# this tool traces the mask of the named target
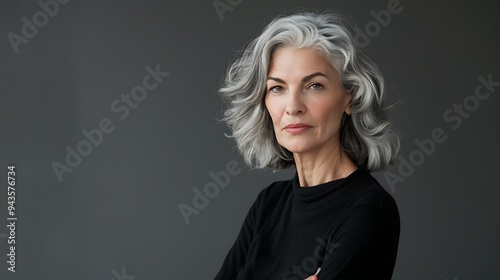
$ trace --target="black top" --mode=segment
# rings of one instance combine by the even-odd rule
[[[320,266],[319,280],[342,279],[391,279],[397,254],[400,230],[400,223],[397,205],[392,197],[366,169],[359,168],[347,177],[310,187],[300,187],[297,172],[292,180],[276,182],[262,190],[251,207],[244,221],[236,241],[227,255],[215,280],[251,280],[304,279],[315,273]]]

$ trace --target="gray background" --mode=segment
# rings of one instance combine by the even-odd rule
[[[60,8],[27,44],[21,44],[16,55],[7,35],[10,31],[21,36],[22,16],[32,20],[34,14],[42,9],[36,1],[8,1],[0,3],[0,119],[0,177],[3,183],[0,193],[0,279],[127,279],[126,275],[141,279],[213,279],[235,239],[246,213],[259,192],[271,182],[292,177],[292,172],[273,173],[245,168],[202,210],[187,225],[177,208],[181,202],[192,206],[193,190],[213,181],[208,172],[225,170],[228,162],[236,160],[241,168],[244,164],[234,148],[235,143],[223,135],[228,131],[224,124],[217,121],[222,105],[216,91],[231,59],[270,19],[283,12],[294,13],[298,8],[335,9],[347,12],[361,29],[375,19],[369,12],[386,9],[388,1],[243,1],[219,17],[211,0],[171,1],[71,1]],[[429,138],[433,129],[442,128],[448,137],[409,177],[390,188],[383,172],[374,174],[398,202],[402,222],[400,246],[393,279],[498,279],[500,275],[500,240],[498,167],[499,86],[455,131],[443,118],[443,113],[473,95],[480,75],[500,82],[498,4],[482,1],[402,1],[403,10],[375,35],[366,49],[381,68],[392,96],[403,101],[395,113],[395,120],[402,133],[401,157],[406,158],[417,148],[413,140]],[[55,161],[64,163],[67,145],[74,147],[85,138],[81,131],[95,129],[102,118],[109,118],[116,127],[71,173],[65,173],[60,183],[50,164]],[[110,108],[111,102],[141,83],[148,65],[157,66],[171,74],[122,120]],[[7,272],[7,167],[10,163],[17,165],[17,256],[16,273]],[[387,170],[395,174],[399,172],[396,164]]]

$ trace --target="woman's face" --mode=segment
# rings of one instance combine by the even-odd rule
[[[338,145],[340,124],[343,113],[351,114],[349,103],[352,96],[342,90],[336,71],[330,65],[323,54],[318,50],[311,48],[298,49],[290,47],[284,47],[278,49],[273,53],[266,83],[265,105],[272,119],[277,140],[279,144],[294,153],[317,152],[334,148]]]

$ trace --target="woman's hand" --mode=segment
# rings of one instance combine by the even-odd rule
[[[318,280],[318,276],[317,275],[321,270],[321,268],[318,268],[318,269],[315,274],[314,274],[310,276],[306,279],[304,280]]]

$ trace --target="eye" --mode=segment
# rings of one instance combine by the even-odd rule
[[[313,90],[319,90],[324,89],[324,86],[322,84],[318,83],[314,83],[310,85],[309,88]]]
[[[270,88],[269,91],[272,92],[279,93],[283,91],[284,89],[280,86],[274,86]]]

